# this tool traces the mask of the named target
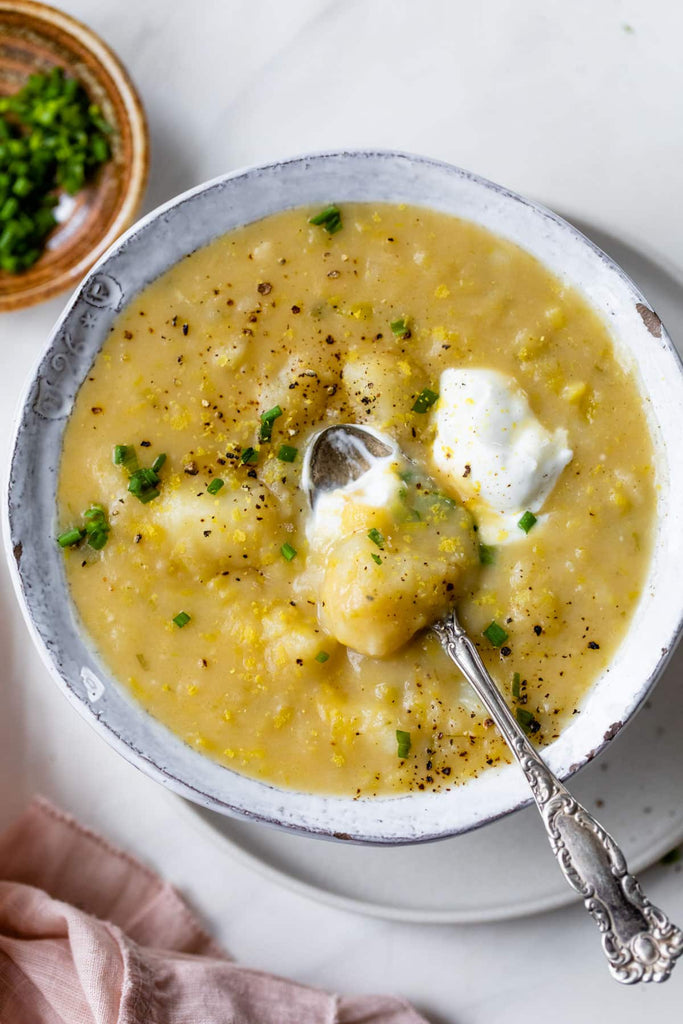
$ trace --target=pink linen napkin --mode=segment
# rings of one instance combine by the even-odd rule
[[[427,1024],[405,1001],[379,996],[341,998],[232,963],[199,924],[176,890],[134,859],[113,846],[40,797],[0,839],[0,1021],[4,1024]]]

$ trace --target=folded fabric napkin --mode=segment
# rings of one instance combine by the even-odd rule
[[[9,1024],[337,1024],[427,1024],[406,1002],[384,996],[341,998],[232,963],[199,924],[177,892],[147,868],[39,797],[0,839],[0,1022]]]

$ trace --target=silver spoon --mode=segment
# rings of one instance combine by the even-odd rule
[[[611,836],[569,792],[545,764],[510,711],[498,687],[486,669],[472,640],[467,636],[454,611],[431,626],[449,657],[466,677],[493,718],[524,773],[545,826],[552,850],[569,884],[584,898],[584,903],[599,928],[612,977],[625,984],[666,981],[683,949],[683,932],[645,897],[636,878],[630,874],[623,854]],[[397,453],[372,431],[354,425],[342,424],[326,428],[316,435],[307,449],[302,482],[312,508],[321,491],[336,489],[356,479],[370,468],[372,459]]]

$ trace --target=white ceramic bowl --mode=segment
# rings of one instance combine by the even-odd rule
[[[545,753],[548,764],[563,779],[591,759],[635,713],[654,684],[678,638],[682,616],[683,466],[680,449],[683,406],[683,376],[678,358],[656,314],[620,268],[575,229],[548,210],[458,168],[413,156],[388,152],[353,152],[314,155],[241,171],[197,187],[156,210],[132,227],[91,270],[58,322],[28,386],[19,417],[9,481],[6,532],[15,583],[32,635],[58,684],[87,720],[126,758],[170,789],[214,810],[322,836],[386,844],[431,840],[471,830],[528,802],[529,791],[516,765],[492,770],[453,791],[358,800],[285,791],[239,775],[198,754],[143,711],[125,689],[112,678],[79,625],[67,589],[61,554],[55,542],[55,493],[63,431],[77,391],[121,307],[186,254],[235,227],[289,207],[351,201],[385,201],[421,205],[472,220],[528,250],[562,280],[579,289],[609,325],[619,358],[636,374],[655,444],[659,489],[656,544],[648,578],[630,628],[611,665],[592,688],[579,714]]]

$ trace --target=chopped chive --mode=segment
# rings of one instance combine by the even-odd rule
[[[406,483],[410,483],[415,477],[415,472],[411,470],[407,470],[401,472],[398,474],[401,480]]]
[[[152,469],[156,474],[162,468],[167,458],[166,453],[160,453],[156,458],[152,464]]]
[[[288,543],[284,543],[280,549],[281,553],[286,560],[290,561],[296,556],[297,552],[295,548]]]
[[[333,234],[342,229],[341,212],[336,205],[330,205],[309,219],[309,223],[317,226],[321,226],[325,228],[329,234]]]
[[[373,552],[371,556],[373,560],[377,565],[381,565],[382,563],[382,558],[377,554]]]
[[[326,651],[321,651],[315,656],[315,660],[323,665],[328,659],[329,661],[330,655]]]
[[[420,522],[422,519],[420,512],[416,509],[413,508],[408,510],[406,517],[406,521],[411,522]]]
[[[106,515],[104,509],[101,505],[93,505],[83,513],[83,517],[86,522],[85,529],[87,533],[91,533],[102,527],[107,525]]]
[[[281,407],[278,405],[261,414],[260,441],[270,441],[272,436],[272,430],[274,421],[283,414]]]
[[[435,403],[438,399],[439,395],[430,389],[428,388],[424,388],[417,397],[412,407],[412,411],[423,414],[427,412]]]
[[[532,512],[527,510],[520,519],[517,524],[519,528],[523,530],[527,535],[537,521],[537,517]]]
[[[93,531],[89,532],[88,537],[88,545],[95,550],[101,550],[107,543],[109,532],[109,527],[107,526]]]
[[[367,537],[381,549],[385,548],[384,547],[385,539],[379,530],[372,528],[368,533]]]
[[[145,504],[159,496],[160,492],[157,487],[159,480],[157,473],[151,468],[140,468],[131,475],[128,487],[129,492],[136,496],[141,503]]]
[[[59,187],[72,194],[78,191],[110,155],[109,145],[103,133],[111,130],[98,108],[91,104],[85,90],[75,79],[66,77],[61,68],[55,68],[47,74],[32,74],[18,92],[0,99],[0,251],[0,269],[10,273],[18,273],[27,269],[40,257],[49,231],[57,224],[52,212],[57,200],[56,192]]]
[[[494,619],[483,632],[484,635],[494,647],[501,647],[504,642],[508,639],[508,634]]]
[[[131,445],[127,445],[121,444],[114,447],[113,456],[113,461],[115,465],[120,465],[131,474],[137,470],[139,464],[136,449]]]
[[[495,547],[480,543],[479,548],[479,560],[481,565],[491,565],[495,563],[496,550]]]
[[[90,506],[83,514],[84,527],[75,527],[58,537],[58,543],[63,547],[72,546],[87,537],[88,545],[95,550],[100,550],[106,545],[111,528],[107,520],[106,512],[100,504]]]
[[[396,730],[397,748],[397,753],[399,758],[404,759],[409,755],[411,747],[411,738],[410,733],[402,730]]]
[[[518,698],[520,697],[521,677],[519,672],[515,672],[513,675],[512,689],[512,693],[513,697]]]
[[[224,485],[224,481],[220,478],[216,478],[211,481],[207,487],[207,492],[212,495],[216,494],[222,489]]]
[[[410,337],[411,333],[407,318],[400,318],[390,323],[390,327],[393,334],[399,339],[406,339]]]
[[[81,541],[85,535],[85,530],[81,530],[80,528],[75,527],[62,533],[57,539],[59,545],[63,548],[73,546]]]
[[[135,495],[142,504],[146,504],[158,497],[160,495],[160,491],[157,489],[149,490]]]
[[[540,723],[531,712],[522,707],[516,707],[516,717],[518,722],[527,733],[532,734],[536,733],[540,728]]]
[[[240,458],[241,463],[244,465],[248,464],[252,465],[258,463],[258,454],[253,447],[248,447],[242,451]]]
[[[298,451],[296,447],[282,444],[277,454],[277,458],[281,461],[288,463],[292,463],[295,461]]]
[[[146,670],[148,669],[148,663],[146,658],[143,653],[136,653],[136,658],[143,669]]]
[[[184,627],[187,623],[191,621],[190,615],[183,611],[181,611],[174,617],[172,621],[180,628]]]

